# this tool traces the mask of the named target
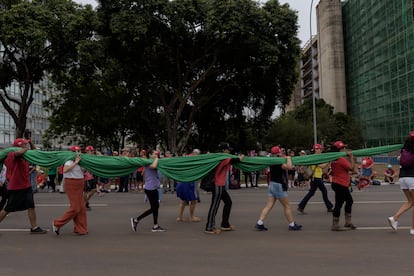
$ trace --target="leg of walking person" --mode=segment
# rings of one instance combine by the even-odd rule
[[[226,190],[224,188],[221,196],[221,200],[222,200],[224,204],[223,211],[221,226],[222,230],[229,231],[234,230],[234,226],[233,226],[229,223],[230,213],[231,213],[232,201],[230,196]]]

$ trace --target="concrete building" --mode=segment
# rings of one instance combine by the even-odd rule
[[[412,115],[414,108],[414,0],[402,0],[398,1],[380,0],[373,1],[361,0],[320,0],[316,8],[317,12],[317,35],[304,47],[300,67],[301,77],[300,86],[296,93],[300,95],[302,100],[312,96],[311,91],[315,88],[315,95],[334,107],[334,112],[343,112],[352,116],[361,123],[366,146],[377,146],[389,144],[401,143],[414,128],[414,119]],[[298,103],[292,103],[293,107]]]

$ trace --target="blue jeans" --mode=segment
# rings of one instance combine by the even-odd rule
[[[333,208],[333,204],[331,202],[328,197],[327,190],[323,182],[322,178],[315,178],[311,181],[310,185],[310,189],[309,191],[302,200],[299,204],[298,207],[301,209],[305,209],[307,202],[311,199],[309,198],[313,197],[317,189],[321,191],[325,205],[327,209],[331,209]]]

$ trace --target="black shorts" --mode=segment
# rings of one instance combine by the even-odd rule
[[[92,179],[90,180],[86,180],[85,191],[89,191],[88,192],[92,190],[96,189],[97,182],[96,179]]]
[[[31,187],[26,189],[20,190],[9,190],[8,193],[8,199],[7,204],[4,209],[7,212],[13,212],[25,210],[35,207],[32,188]]]

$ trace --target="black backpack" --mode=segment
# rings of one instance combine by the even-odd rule
[[[205,191],[207,192],[211,192],[214,190],[215,184],[215,178],[214,180],[215,173],[215,169],[213,169],[203,178],[202,179],[200,183],[200,188]]]

